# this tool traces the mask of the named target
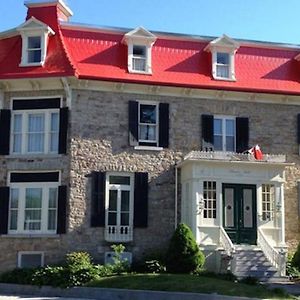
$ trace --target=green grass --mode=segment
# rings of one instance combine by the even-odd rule
[[[136,274],[130,275],[125,275],[102,278],[96,281],[90,283],[87,285],[93,287],[110,288],[131,289],[144,290],[171,291],[205,293],[215,293],[224,295],[235,296],[254,297],[264,299],[296,299],[281,292],[283,290],[271,291],[267,290],[264,286],[257,285],[255,286],[213,278],[201,276],[191,275],[157,274]]]

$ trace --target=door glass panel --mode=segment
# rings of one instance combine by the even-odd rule
[[[252,190],[250,189],[243,189],[243,208],[244,224],[244,228],[252,228],[253,226],[253,216],[252,197]]]
[[[108,215],[108,225],[117,225],[117,213],[109,212]]]
[[[116,190],[110,190],[109,193],[109,210],[112,211],[117,211],[117,195],[118,191]]]
[[[224,226],[227,227],[234,227],[234,189],[232,188],[225,188],[225,192],[224,209]]]
[[[122,191],[121,194],[121,210],[122,212],[129,211],[129,191]]]
[[[110,176],[109,179],[109,183],[112,184],[126,185],[130,185],[130,177],[128,176]]]

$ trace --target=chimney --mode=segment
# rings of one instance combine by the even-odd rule
[[[73,14],[71,10],[66,4],[64,0],[27,0],[23,3],[28,9],[27,16],[27,20],[33,17],[51,26],[55,27],[58,25],[58,21],[63,21],[67,22]],[[53,24],[49,24],[49,22],[52,23]]]

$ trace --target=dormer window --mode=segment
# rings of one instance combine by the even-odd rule
[[[225,35],[212,41],[208,45],[205,50],[212,53],[212,75],[214,79],[219,80],[227,80],[232,81],[236,80],[235,73],[235,54],[238,48],[239,48],[239,44],[230,38]]]
[[[139,71],[146,72],[147,55],[146,52],[147,51],[146,46],[134,45],[133,46],[132,65],[133,72],[134,71]]]
[[[41,61],[41,36],[31,36],[33,37],[28,37],[27,44],[28,42],[27,53],[27,62],[30,63],[40,63]]]
[[[47,51],[47,47],[49,35],[54,35],[53,30],[47,25],[32,17],[23,24],[17,28],[21,35],[22,39],[22,55],[21,59],[20,66],[39,66],[43,65],[46,59]]]
[[[156,41],[156,37],[151,33],[142,27],[138,27],[138,28],[126,34],[125,35],[122,42],[128,46],[128,59],[127,57],[128,71],[129,73],[152,74],[152,47],[155,41]]]
[[[216,67],[216,69],[217,77],[222,78],[229,78],[230,68],[229,53],[227,53],[217,52]]]

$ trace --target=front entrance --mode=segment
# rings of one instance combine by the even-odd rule
[[[230,238],[234,244],[256,244],[257,234],[256,206],[256,185],[228,184],[223,184],[223,225],[225,230]]]

